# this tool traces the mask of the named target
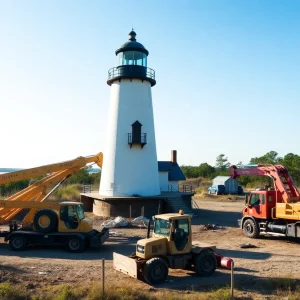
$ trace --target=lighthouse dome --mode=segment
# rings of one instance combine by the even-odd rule
[[[148,56],[149,53],[147,49],[140,43],[136,41],[136,35],[135,31],[132,30],[129,34],[129,40],[122,45],[121,46],[120,48],[116,50],[116,54],[117,56],[120,52],[131,51],[137,51],[145,53]]]
[[[149,52],[142,44],[136,41],[136,33],[132,30],[129,34],[129,40],[125,43],[115,52],[117,57],[118,65],[117,67],[111,68],[108,72],[108,78],[107,82],[110,86],[114,81],[118,80],[119,82],[123,79],[141,79],[142,82],[146,81],[150,82],[152,87],[156,84],[155,77],[155,71],[147,67],[147,60]]]

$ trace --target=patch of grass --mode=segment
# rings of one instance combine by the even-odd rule
[[[3,300],[21,300],[30,299],[30,298],[24,286],[19,285],[15,286],[12,286],[10,283],[6,282],[4,283],[0,283],[0,299]]]
[[[276,289],[280,291],[291,291],[296,289],[297,285],[297,280],[289,277],[285,278],[271,278],[270,281],[272,285],[273,289]]]
[[[206,299],[211,300],[230,300],[231,298],[231,293],[229,288],[221,288],[208,294]]]
[[[20,285],[12,285],[9,283],[2,283],[0,286],[0,299],[3,300],[82,300],[103,300],[101,299],[110,300],[183,300],[187,299],[194,300],[230,300],[230,292],[228,288],[221,288],[211,292],[189,291],[163,291],[156,289],[144,290],[135,288],[127,287],[106,286],[104,297],[102,295],[102,288],[100,283],[94,283],[78,287],[65,284],[56,286],[50,286],[35,290],[31,290],[30,295],[26,288]]]
[[[60,201],[79,201],[80,199],[81,185],[79,184],[72,184],[70,185],[62,186],[57,189],[51,197],[50,199],[52,200],[53,199]]]

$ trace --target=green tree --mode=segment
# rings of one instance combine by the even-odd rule
[[[86,167],[79,170],[79,171],[73,174],[66,180],[65,184],[91,184],[92,182],[89,172],[88,173],[89,167]]]
[[[184,174],[186,178],[198,178],[200,176],[199,173],[198,167],[194,166],[183,166],[185,165],[181,166],[181,169]]]
[[[206,163],[201,163],[198,168],[199,176],[200,177],[211,178],[215,176],[215,168],[210,165]]]
[[[260,157],[251,158],[250,163],[257,164],[257,163],[270,164],[277,164],[281,159],[276,151],[271,151]]]
[[[277,162],[283,165],[287,168],[290,175],[295,183],[295,184],[299,185],[300,183],[300,156],[296,154],[290,153],[289,153],[286,155]]]
[[[228,167],[229,169],[230,163],[227,158],[226,156],[225,158],[225,154],[221,154],[217,156],[216,161],[216,167],[218,171],[225,172]]]

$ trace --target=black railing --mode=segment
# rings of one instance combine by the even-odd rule
[[[185,184],[180,186],[176,186],[175,184],[175,186],[171,184],[169,184],[168,187],[168,191],[171,192],[176,192],[189,193],[193,193],[194,191],[192,185]]]
[[[131,148],[132,146],[132,145],[136,144],[141,145],[141,148],[143,148],[146,143],[147,145],[147,133],[142,133],[140,137],[138,135],[137,137],[132,135],[132,133],[128,133],[128,144],[129,144]]]
[[[144,80],[148,80],[151,84],[152,86],[156,84],[155,77],[155,72],[153,69],[141,66],[133,65],[123,65],[117,67],[111,68],[108,72],[108,78],[107,82],[110,86],[111,85],[112,81],[116,79],[127,78],[136,78]]]
[[[180,186],[179,191],[182,192],[194,192],[193,187],[194,186],[187,184],[183,184],[185,185]]]

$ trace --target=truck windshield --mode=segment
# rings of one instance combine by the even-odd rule
[[[83,205],[79,205],[75,208],[77,209],[77,215],[79,220],[81,220],[85,218],[84,212]]]
[[[170,228],[170,224],[168,220],[160,219],[155,219],[154,233],[157,234],[167,236],[169,236]]]

